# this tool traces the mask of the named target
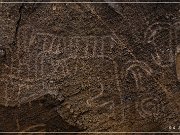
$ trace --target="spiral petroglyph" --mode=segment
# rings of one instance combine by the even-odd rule
[[[149,118],[158,119],[162,117],[164,109],[164,104],[161,98],[157,97],[158,96],[154,97],[150,96],[151,95],[146,95],[145,97],[141,96],[143,97],[140,96],[137,103],[136,104],[136,108],[139,114],[142,118]]]

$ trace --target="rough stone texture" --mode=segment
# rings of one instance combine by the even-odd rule
[[[72,131],[108,131],[130,132],[135,131],[147,132],[164,131],[180,131],[179,115],[180,95],[180,52],[179,50],[180,4],[133,4],[101,3],[45,4],[39,3],[33,4],[14,4],[1,4],[0,13],[0,27],[1,31],[0,44],[0,131],[57,131],[61,132]]]

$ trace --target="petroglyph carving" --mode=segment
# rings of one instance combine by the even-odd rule
[[[117,63],[111,59],[110,59],[106,57],[102,57],[94,58],[92,55],[92,58],[83,58],[79,59],[78,74],[76,77],[75,81],[71,84],[74,89],[71,95],[75,95],[73,96],[68,96],[71,98],[65,102],[64,104],[70,104],[71,106],[70,112],[72,109],[72,117],[76,117],[78,115],[79,111],[79,110],[83,110],[88,113],[86,113],[79,117],[77,119],[82,122],[82,123],[87,121],[82,117],[89,117],[85,119],[90,119],[91,122],[88,124],[93,124],[93,118],[87,116],[94,114],[96,114],[95,118],[99,121],[104,121],[106,117],[106,119],[112,118],[112,117],[120,122],[122,122],[124,117],[123,106],[121,99],[121,90],[119,85],[119,81],[117,69]],[[59,112],[62,117],[64,114],[62,113],[64,109],[61,109]],[[68,118],[68,121],[71,122],[72,118]],[[75,92],[76,88],[74,87],[78,86],[77,92]],[[87,112],[87,109],[91,111]],[[106,71],[106,74],[103,72]],[[77,94],[77,93],[81,93],[82,94]],[[74,102],[70,102],[73,101],[74,99]]]
[[[92,112],[97,114],[97,120],[102,121],[108,117],[112,117],[121,121],[123,121],[124,115],[122,102],[120,97],[121,93],[118,71],[118,65],[114,59],[117,50],[115,50],[116,44],[112,36],[85,36],[61,37],[35,30],[32,28],[23,29],[19,37],[17,48],[13,54],[12,61],[13,65],[9,66],[11,72],[5,76],[3,81],[18,82],[17,86],[14,90],[15,95],[8,91],[5,97],[7,106],[20,106],[24,103],[30,102],[47,94],[51,95],[59,101],[70,98],[76,97],[75,102],[70,103],[72,107],[78,98],[75,96],[80,96],[81,92],[78,85],[84,82],[79,76],[91,77],[95,77],[99,76],[99,84],[100,88],[96,86],[90,85],[91,88],[84,90],[87,90],[88,95],[81,97],[81,104],[77,104],[69,111],[77,113],[76,110],[81,110],[81,108],[91,109]],[[89,89],[94,89],[95,93],[91,92]],[[7,85],[7,90],[9,90],[10,85]],[[75,87],[78,87],[77,93]],[[82,63],[85,67],[81,67]],[[105,69],[106,73],[103,73]],[[98,82],[94,82],[95,85]]]
[[[97,83],[98,81],[100,89],[100,93],[93,97],[87,100],[87,105],[94,108],[99,108],[108,106],[108,108],[109,106],[108,111],[110,111],[112,114],[114,110],[114,101],[110,98],[112,98],[109,94],[108,96],[106,91],[108,91],[104,89],[107,89],[103,87],[105,87],[105,83],[104,85],[98,76],[97,78]]]
[[[151,97],[149,93],[148,97],[146,94],[146,97],[142,96],[139,97],[139,102],[136,103],[136,108],[139,114],[142,118],[148,118],[146,117],[158,119],[162,117],[161,115],[163,115],[160,113],[164,111],[164,107],[163,104],[162,99],[158,98],[160,97],[154,96],[152,98],[152,95]]]
[[[155,63],[160,66],[163,67],[167,67],[171,66],[174,61],[173,53],[172,48],[172,29],[170,24],[168,23],[157,22],[157,23],[152,24],[147,30],[145,33],[145,42],[155,47],[155,51],[153,55],[152,53],[152,57]]]
[[[179,4],[173,4],[154,3],[150,4],[128,4],[131,0],[124,0],[126,3],[113,3],[109,0],[101,0],[109,2],[102,4],[92,4],[64,3],[43,4],[41,0],[36,3],[23,3],[25,2],[0,4],[2,17],[0,19],[2,32],[0,48],[0,132],[12,131],[29,134],[37,132],[44,135],[48,132],[116,132],[167,131],[169,124],[177,127],[179,118],[179,98],[179,83],[176,78],[180,79],[179,71],[179,56],[180,52],[179,41],[180,34],[179,27]]]
[[[24,36],[23,32],[20,36],[23,40],[18,42],[16,51],[16,55],[12,59],[12,63],[13,63],[10,67],[11,73],[4,78],[10,78],[11,82],[17,81],[19,85],[17,85],[16,95],[16,100],[10,101],[14,95],[10,95],[6,96],[8,105],[12,106],[26,102],[29,102],[48,93],[53,94],[55,91],[56,95],[58,90],[61,86],[54,83],[49,83],[55,80],[59,80],[71,76],[75,76],[78,70],[77,64],[79,60],[84,59],[99,59],[112,62],[114,66],[114,72],[117,88],[120,93],[120,89],[118,75],[118,70],[117,72],[118,65],[113,59],[113,49],[115,44],[111,36],[98,37],[94,36],[90,36],[80,37],[76,36],[72,37],[61,37],[55,36],[51,34],[40,32],[30,29],[31,35],[28,39],[24,40]],[[27,28],[23,31],[28,31]],[[107,104],[111,104],[111,100],[110,102]]]
[[[131,73],[133,76],[135,80],[137,89],[140,89],[141,87],[141,82],[143,77],[146,76],[151,76],[151,75],[153,72],[150,66],[145,63],[141,61],[137,61],[137,60],[135,61],[130,61],[125,64],[126,67],[128,67],[124,69],[126,69],[125,73],[125,77],[129,74],[127,73]]]
[[[160,107],[159,109],[158,100],[156,99],[148,98],[143,100],[142,100],[140,104],[140,106],[141,112],[139,112],[142,117],[145,117],[147,115],[148,116],[152,116],[156,117],[158,114]]]

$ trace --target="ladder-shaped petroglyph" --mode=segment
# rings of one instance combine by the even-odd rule
[[[155,52],[151,54],[153,59],[155,63],[156,64],[161,67],[167,67],[172,66],[173,62],[174,62],[174,58],[172,46],[172,39],[173,41],[172,32],[172,28],[171,24],[167,23],[157,22],[148,27],[145,33],[145,43],[149,44],[147,45],[153,45],[151,46],[155,47]]]

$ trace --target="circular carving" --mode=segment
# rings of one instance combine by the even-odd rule
[[[156,96],[154,96],[151,94],[147,94],[146,96],[144,95],[139,97],[138,102],[136,102],[136,108],[140,116],[144,118],[151,118],[158,119],[162,117],[164,109],[164,104],[161,98]]]

